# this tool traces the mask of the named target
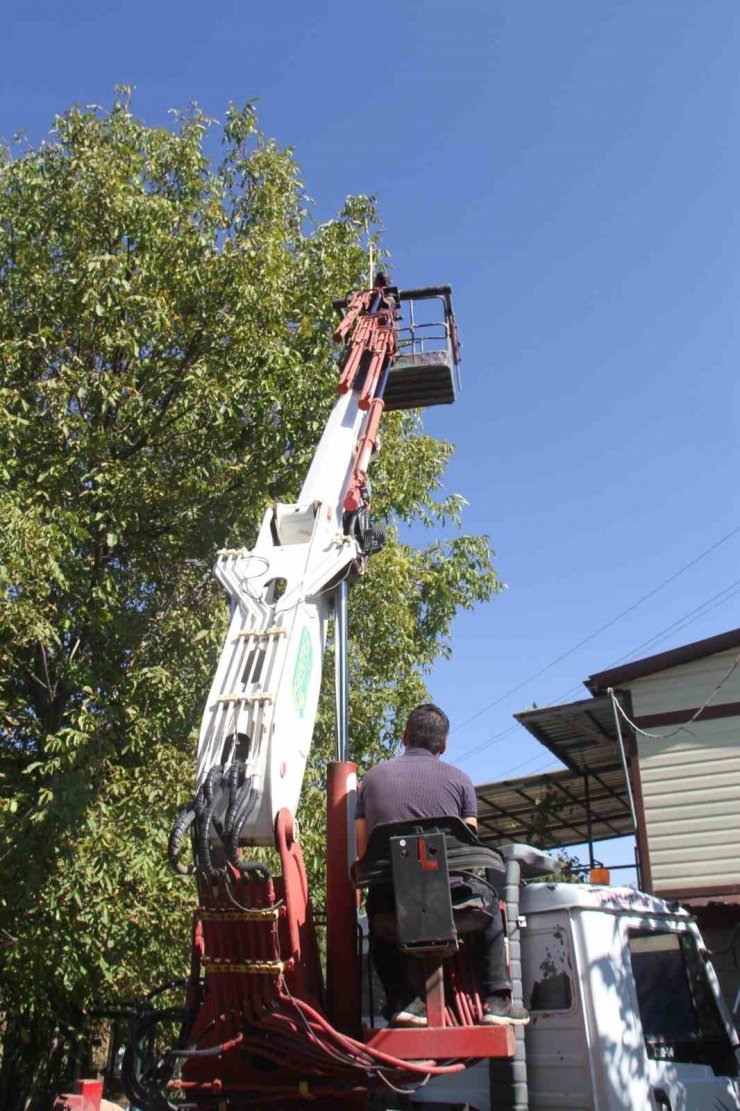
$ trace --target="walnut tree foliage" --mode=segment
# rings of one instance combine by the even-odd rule
[[[0,859],[0,1014],[41,1016],[64,1027],[95,1000],[135,996],[185,969],[193,885],[168,875],[164,852],[172,818],[193,789],[194,739],[225,629],[228,603],[208,571],[219,546],[253,543],[261,515],[269,502],[295,498],[334,398],[336,352],[331,341],[333,298],[366,283],[365,231],[378,229],[374,204],[366,197],[350,198],[333,221],[314,221],[293,153],[261,134],[252,106],[230,109],[222,127],[192,108],[166,129],[148,126],[133,115],[123,89],[110,110],[76,108],[57,118],[49,142],[15,155],[6,149],[0,171]],[[389,528],[389,543],[351,594],[351,752],[362,763],[392,752],[400,717],[425,694],[424,676],[448,646],[455,611],[489,598],[497,587],[486,539],[460,533],[460,498],[443,496],[441,481],[452,446],[425,435],[417,414],[390,414],[384,421],[383,451],[374,468],[375,516]],[[300,820],[313,877],[322,874],[323,771],[333,734],[329,696],[324,696]],[[413,548],[398,540],[398,526],[416,520],[437,526],[428,548]]]

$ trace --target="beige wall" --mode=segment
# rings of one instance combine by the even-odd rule
[[[738,654],[736,648],[686,664],[683,664],[629,683],[624,685],[631,691],[634,712],[637,716],[689,708],[699,708],[717,683],[727,674]],[[712,701],[711,705],[740,701],[740,666],[738,666]]]
[[[645,726],[647,731],[667,739],[638,736],[638,749],[653,887],[656,891],[740,884],[740,717],[721,717],[692,723],[688,731],[675,732],[677,725]],[[725,676],[739,652],[732,650],[629,683],[634,717],[698,708],[702,705],[716,684]],[[711,706],[740,701],[740,665],[711,702]]]

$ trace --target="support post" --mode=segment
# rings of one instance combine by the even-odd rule
[[[616,696],[612,688],[608,688],[607,692],[611,698],[613,714],[618,743],[618,747],[633,827],[633,833],[637,833],[638,827],[631,781],[626,755],[620,720],[620,711]]]
[[[521,950],[519,912],[521,873],[520,861],[513,856],[506,858],[506,876],[504,888],[504,896],[506,905],[512,985],[512,995],[514,1002],[523,1003]],[[512,1064],[512,1111],[526,1111],[529,1107],[525,1041],[525,1032],[523,1027],[515,1027],[516,1044],[515,1055]]]
[[[586,807],[588,847],[589,855],[589,869],[593,871],[595,864],[593,846],[593,830],[591,806],[590,793],[590,778],[588,772],[584,773],[584,790]]]
[[[348,585],[344,579],[337,588],[335,602],[335,670],[336,728],[335,751],[335,760],[343,762],[348,761]]]
[[[337,1028],[345,1032],[355,1034],[360,1030],[361,991],[357,925],[357,896],[349,873],[356,854],[354,819],[357,781],[356,765],[348,761],[348,585],[344,580],[337,588],[335,604],[335,670],[336,726],[335,760],[327,767],[327,867],[326,890],[327,946],[327,1007],[330,1020]]]
[[[522,876],[522,861],[533,851],[526,846],[511,844],[500,848],[505,861],[506,869],[503,893],[506,909],[510,972],[512,983],[512,997],[515,1002],[523,1003],[520,927],[520,887]],[[513,1059],[500,1061],[492,1060],[489,1065],[491,1084],[491,1106],[507,1111],[528,1111],[529,1105],[525,1037],[525,1028],[518,1025],[515,1029],[515,1050]]]
[[[434,1028],[440,1028],[446,1026],[443,960],[437,956],[426,956],[423,961],[423,965],[425,984],[425,995],[427,1008],[428,1026]]]
[[[361,992],[357,921],[357,898],[349,871],[354,859],[354,814],[356,791],[356,764],[344,761],[329,762],[327,773],[327,868],[326,891],[327,951],[327,1008],[329,1018],[333,1025],[345,1033],[358,1034],[360,1029]]]

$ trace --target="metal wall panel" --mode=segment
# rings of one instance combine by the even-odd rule
[[[678,889],[740,883],[740,716],[694,722],[690,727],[691,732],[675,732],[676,726],[651,727],[649,731],[667,739],[637,736],[650,858],[655,890]],[[681,695],[699,705],[703,702],[716,679],[708,681],[705,673],[701,690],[691,682]],[[652,713],[680,708],[675,695],[670,704],[653,702]],[[728,670],[727,663],[714,674]]]
[[[737,648],[674,667],[625,684],[631,693],[634,714],[638,716],[679,710],[683,708],[697,708],[703,704],[714,688],[727,674],[738,654]],[[726,680],[710,705],[740,701],[740,665]]]

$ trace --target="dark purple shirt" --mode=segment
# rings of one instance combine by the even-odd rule
[[[466,773],[434,756],[426,748],[414,747],[408,749],[400,756],[380,764],[366,773],[358,789],[356,817],[368,821],[368,836],[375,826],[384,823],[427,817],[457,816],[463,819],[477,816],[477,801],[472,781]]]

